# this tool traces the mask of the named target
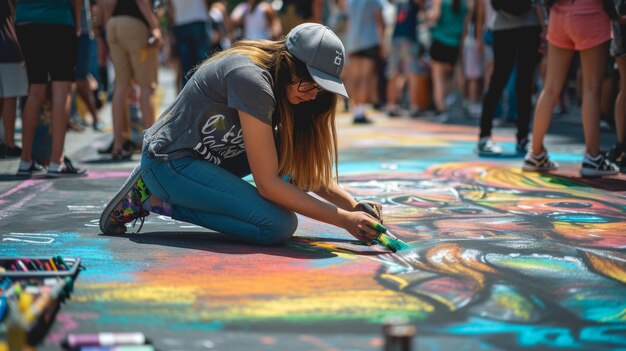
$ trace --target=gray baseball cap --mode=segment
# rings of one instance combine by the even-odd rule
[[[309,72],[314,80],[321,88],[348,98],[348,94],[340,77],[345,61],[345,52],[343,44],[340,40],[328,27],[315,23],[303,23],[293,28],[286,36],[286,46],[289,52],[306,64]]]

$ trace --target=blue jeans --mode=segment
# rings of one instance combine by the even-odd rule
[[[214,164],[191,156],[169,161],[161,161],[150,157],[143,153],[141,161],[141,175],[146,185],[153,195],[171,205],[173,219],[191,223],[255,244],[264,245],[272,245],[281,243],[290,238],[297,228],[297,218],[295,214],[261,197],[256,188],[247,182]]]
[[[180,60],[183,77],[183,87],[190,78],[189,74],[192,69],[208,57],[209,51],[209,39],[206,30],[206,22],[196,22],[174,27],[174,32],[176,43],[176,47]]]

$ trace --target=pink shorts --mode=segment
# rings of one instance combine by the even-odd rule
[[[547,39],[550,44],[560,48],[580,51],[595,47],[611,39],[611,22],[608,16],[602,9],[602,1],[598,0],[577,0],[573,2],[561,0],[551,8],[550,14]]]

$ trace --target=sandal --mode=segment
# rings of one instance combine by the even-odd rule
[[[111,156],[113,160],[127,160],[131,159],[132,155],[132,149],[127,148],[125,147],[121,147],[123,148],[118,150],[114,150],[111,152]]]
[[[135,145],[132,141],[128,140],[125,140],[122,145],[121,149],[116,151],[115,150],[111,151],[113,161],[114,160],[130,160],[135,149],[136,151]]]

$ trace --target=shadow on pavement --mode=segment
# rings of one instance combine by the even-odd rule
[[[103,237],[128,239],[133,242],[140,244],[158,245],[172,247],[205,251],[224,254],[239,254],[243,255],[258,254],[262,254],[300,259],[325,259],[337,256],[327,249],[318,247],[302,241],[296,240],[287,241],[284,245],[270,246],[261,246],[249,244],[229,238],[219,233],[207,231],[198,231],[196,232],[148,232],[137,234],[121,234],[117,235],[99,234]]]

